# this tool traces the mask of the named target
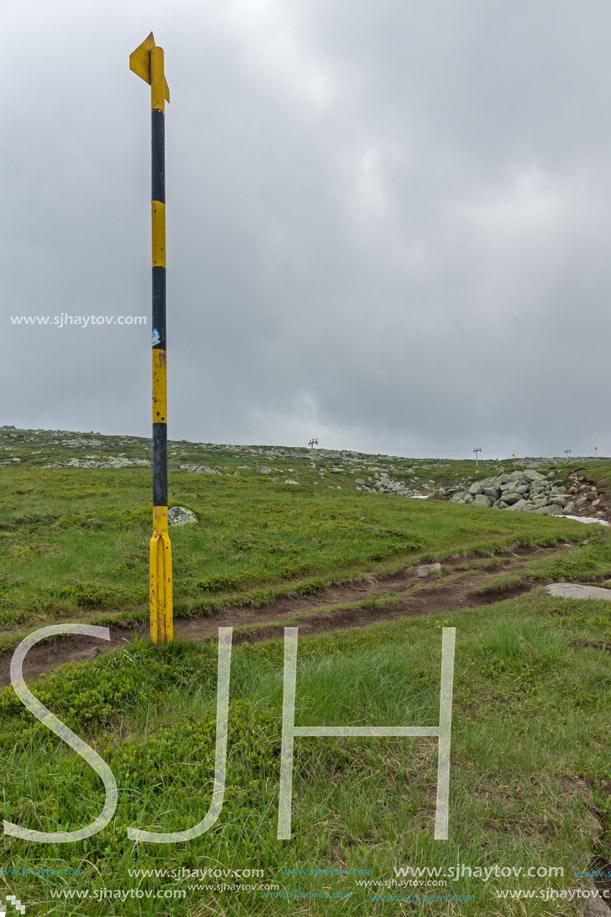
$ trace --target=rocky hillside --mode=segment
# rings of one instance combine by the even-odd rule
[[[595,486],[573,471],[563,483],[555,483],[556,472],[552,471],[542,474],[533,469],[525,469],[473,482],[468,488],[461,486],[440,489],[437,495],[452,502],[519,512],[529,512],[552,515],[593,515],[603,518],[605,514],[600,507],[601,499]]]

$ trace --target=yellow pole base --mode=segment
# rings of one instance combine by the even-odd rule
[[[172,568],[170,540],[167,531],[167,508],[161,508],[155,507],[154,520],[154,531],[150,543],[150,634],[152,642],[156,644],[164,645],[173,640]]]

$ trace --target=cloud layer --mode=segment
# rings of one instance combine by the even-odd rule
[[[128,55],[152,28],[164,51],[172,100],[167,111],[167,150],[169,435],[202,441],[303,444],[316,435],[323,446],[412,455],[468,456],[475,445],[492,455],[610,452],[606,361],[609,339],[611,140],[607,113],[611,66],[607,45],[611,10],[603,1],[517,4],[512,0],[437,0],[430,4],[367,0],[236,0],[153,3],[10,4],[0,46],[9,80],[4,81],[2,296],[4,422],[24,426],[148,434],[150,421],[150,326],[27,327],[10,321],[19,315],[146,315],[150,312],[150,149],[148,88],[128,70]]]

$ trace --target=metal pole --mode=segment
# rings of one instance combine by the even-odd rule
[[[156,45],[151,33],[130,57],[130,68],[151,85],[152,147],[152,203],[151,210],[152,232],[152,390],[153,416],[152,442],[153,452],[153,532],[150,544],[150,636],[154,643],[165,644],[173,639],[173,618],[171,548],[168,530],[167,452],[167,374],[165,196],[165,100],[169,101],[169,91],[164,73],[164,50]]]

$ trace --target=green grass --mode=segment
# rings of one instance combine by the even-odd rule
[[[600,460],[577,466],[579,471],[587,480],[596,484],[600,491],[611,496],[611,461],[605,460]]]
[[[558,600],[539,593],[475,611],[456,612],[447,623],[457,627],[449,841],[433,841],[436,752],[435,739],[296,739],[292,841],[276,840],[283,654],[281,641],[235,647],[232,660],[227,790],[220,818],[208,833],[184,845],[132,845],[125,836],[129,824],[156,830],[181,830],[199,821],[209,808],[214,755],[216,647],[180,643],[164,651],[141,642],[87,664],[70,665],[39,682],[36,692],[42,701],[99,752],[112,767],[121,792],[112,825],[82,844],[41,846],[5,838],[3,858],[11,867],[84,869],[81,877],[29,876],[7,881],[34,913],[102,915],[108,912],[108,902],[58,902],[50,892],[65,887],[94,892],[102,888],[186,889],[189,883],[167,877],[134,879],[128,869],[197,867],[212,864],[229,869],[262,868],[267,882],[286,890],[323,893],[325,888],[353,893],[342,902],[318,898],[299,903],[247,893],[188,892],[186,900],[128,903],[126,914],[202,915],[215,906],[224,914],[523,914],[523,904],[494,901],[494,890],[577,887],[574,871],[586,869],[598,840],[586,808],[609,807],[604,785],[610,780],[607,712],[611,681],[608,653],[575,644],[575,639],[611,637],[606,603]],[[296,723],[350,725],[436,724],[438,711],[441,621],[415,619],[299,641]],[[0,696],[5,818],[39,830],[72,830],[95,817],[104,799],[94,772],[29,715],[9,689]],[[472,865],[563,866],[566,876],[552,879],[462,879],[447,886],[456,894],[473,895],[476,901],[437,907],[371,900],[372,891],[356,884],[356,878],[290,877],[283,869],[371,870],[373,879],[392,879],[394,864],[448,868],[459,862]],[[529,915],[554,913],[542,900],[529,902]]]
[[[539,559],[533,559],[529,566],[529,578],[533,579],[578,582],[586,583],[611,578],[611,537],[605,533],[604,537],[595,537],[580,548],[565,549],[560,553]]]
[[[16,893],[27,905],[26,915],[228,915],[456,915],[460,917],[579,914],[577,905],[495,899],[497,890],[585,887],[575,871],[587,870],[595,854],[611,847],[608,717],[611,695],[609,603],[552,598],[537,586],[528,594],[498,604],[299,639],[296,724],[347,725],[435,725],[438,717],[441,628],[458,628],[454,691],[449,841],[433,841],[437,751],[435,739],[296,739],[293,787],[293,838],[276,840],[283,673],[283,643],[272,641],[234,647],[231,672],[227,788],[221,815],[208,833],[188,843],[158,846],[127,841],[127,826],[178,831],[199,822],[210,806],[214,754],[217,662],[215,644],[177,643],[163,650],[141,640],[87,663],[68,665],[31,686],[39,698],[110,763],[120,790],[115,818],[103,832],[80,844],[37,845],[3,836],[0,851],[4,893]],[[263,605],[280,594],[312,594],[326,583],[400,569],[404,564],[463,557],[443,583],[462,570],[483,572],[504,562],[489,555],[512,546],[572,544],[547,557],[531,560],[522,574],[499,572],[480,591],[511,587],[523,579],[601,580],[611,576],[611,534],[555,517],[511,513],[359,492],[354,481],[381,468],[396,478],[424,488],[476,477],[473,464],[320,453],[313,467],[306,450],[237,449],[171,442],[171,501],[196,511],[200,525],[173,530],[174,598],[178,615],[205,615],[230,605]],[[147,457],[141,439],[2,431],[0,445],[22,461],[0,468],[0,648],[50,621],[125,622],[147,618],[150,469],[45,469],[45,462],[85,455]],[[10,689],[0,692],[0,757],[4,818],[40,830],[73,830],[94,819],[103,804],[102,785],[89,766],[28,713]],[[264,870],[262,882],[305,895],[346,892],[348,898],[265,898],[256,891],[191,890],[184,899],[94,900],[103,888],[163,892],[212,881],[129,875],[132,869],[208,868]],[[394,866],[449,867],[562,866],[565,876],[481,880],[467,876],[438,889],[365,888],[354,875],[290,875],[290,870],[371,870],[370,879],[392,880]],[[412,890],[475,896],[473,901],[420,903],[371,899],[376,891],[405,894]],[[218,467],[223,475],[191,474],[176,467],[186,461]],[[372,607],[400,600],[396,592],[350,604]],[[611,463],[597,462],[600,490],[611,485]],[[61,890],[89,891],[90,900],[53,897]],[[481,464],[478,477],[499,473],[503,463]],[[280,480],[255,472],[264,463]],[[601,838],[592,811],[605,826]],[[573,467],[556,469],[558,481]]]
[[[524,583],[524,573],[508,573],[497,577],[493,577],[485,583],[478,587],[475,591],[481,595],[486,595],[492,593],[496,593],[500,595],[506,592],[510,593]]]
[[[175,615],[189,617],[205,615],[228,605],[261,605],[280,594],[313,592],[328,582],[396,568],[406,563],[437,559],[471,551],[486,553],[501,550],[511,544],[552,544],[559,540],[581,540],[590,534],[577,524],[561,519],[480,510],[434,501],[419,501],[377,494],[322,489],[305,482],[293,488],[254,473],[244,476],[196,474],[176,470],[172,476],[172,500],[197,512],[199,525],[172,529]],[[101,622],[145,620],[148,614],[148,543],[150,535],[150,471],[144,468],[119,470],[2,468],[0,499],[0,624],[3,630],[0,645],[8,646],[18,635],[42,621],[80,618]]]

